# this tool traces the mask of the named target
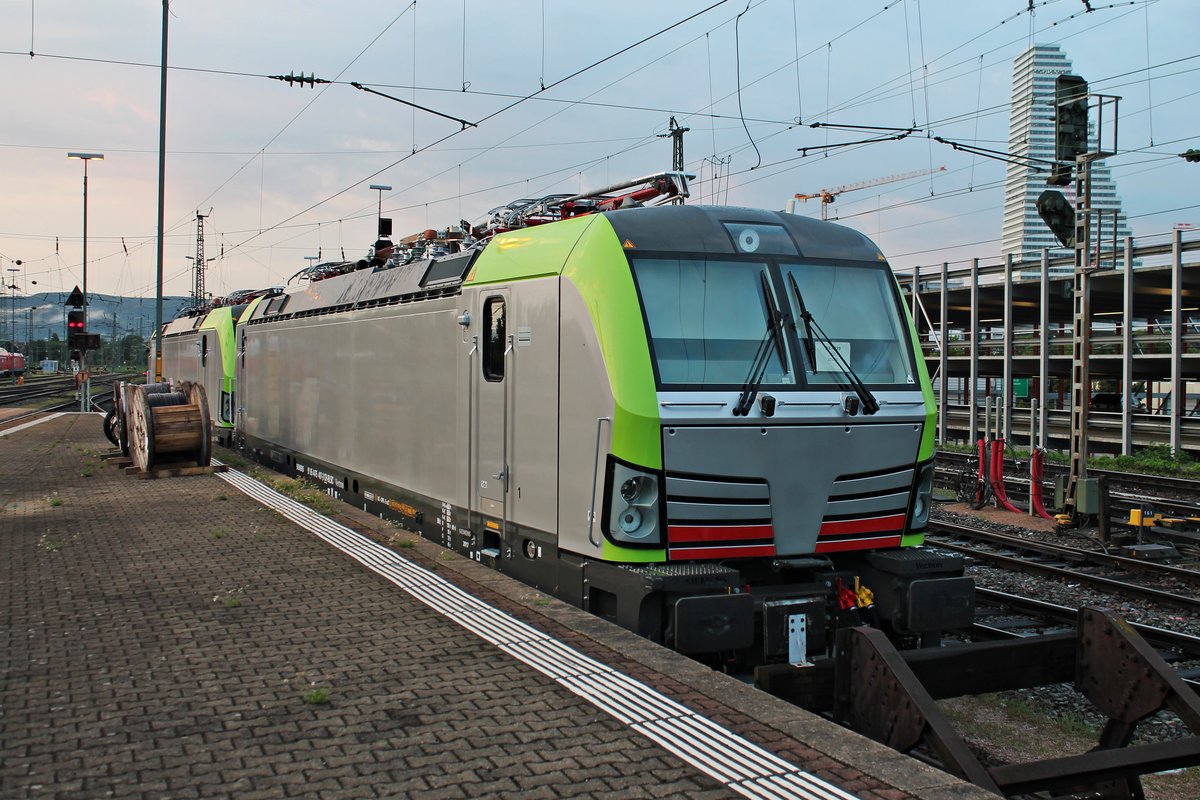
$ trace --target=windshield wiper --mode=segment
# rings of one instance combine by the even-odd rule
[[[760,289],[767,319],[767,327],[763,337],[760,341],[737,403],[733,411],[734,417],[747,415],[756,398],[773,350],[778,353],[785,375],[787,370],[784,342],[782,315],[771,301],[766,274],[760,271]]]
[[[789,272],[788,276],[790,285],[795,295],[800,312],[800,316],[805,328],[804,346],[813,372],[816,373],[816,352],[812,324],[812,317],[807,308],[796,281],[794,273]]]
[[[878,401],[854,371],[850,365],[816,321],[806,307],[794,274],[789,272],[788,276],[790,286],[796,298],[808,337],[806,347],[812,360],[813,371],[816,372],[816,351],[812,342],[814,331],[824,348],[828,352],[838,369],[847,378],[861,405],[864,415],[874,415],[879,409]]]

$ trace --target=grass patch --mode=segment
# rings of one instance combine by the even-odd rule
[[[996,752],[1011,761],[1051,758],[1062,754],[1086,752],[1097,742],[1100,732],[1094,723],[1077,713],[1058,716],[1032,704],[1019,694],[1012,691],[971,697],[964,697],[938,703],[940,707],[954,723],[954,727],[967,739],[982,743],[990,752]]]
[[[213,596],[213,602],[222,604],[226,608],[236,608],[240,606],[244,600],[245,594],[243,589],[239,588]]]
[[[270,480],[269,484],[280,493],[306,505],[322,514],[331,513],[335,507],[331,498],[320,488],[300,478],[281,478],[277,477]]]
[[[1182,450],[1173,454],[1168,446],[1158,445],[1141,448],[1129,456],[1093,456],[1089,458],[1088,465],[1096,468],[1170,476],[1196,478],[1200,477],[1200,465],[1193,461],[1187,452]]]
[[[85,466],[81,471],[80,475],[85,478],[93,476],[94,472],[93,468],[90,466]]]
[[[307,506],[321,514],[332,514],[336,507],[335,501],[320,487],[301,478],[289,478],[257,466],[252,466],[245,471],[251,477],[269,486],[280,493]]]
[[[47,540],[43,542],[43,546],[47,551],[52,552],[56,552],[60,551],[63,546],[61,542],[56,542]]]
[[[211,530],[211,534],[214,539],[220,539],[225,536],[225,532],[222,528],[216,527]]]
[[[386,537],[386,543],[390,546],[402,549],[410,549],[415,547],[416,541],[407,534],[393,533]]]
[[[305,704],[316,705],[328,704],[330,701],[330,694],[329,690],[322,688],[315,688],[304,693],[303,697]]]
[[[217,448],[220,452],[220,460],[224,463],[235,469],[244,470],[250,462],[245,458],[237,454],[233,451],[225,448]]]
[[[63,504],[63,500],[56,495],[53,495],[48,498],[49,504],[52,507],[61,507]]]
[[[214,496],[213,500],[219,502],[228,501],[228,496],[224,494],[219,494]]]
[[[1097,469],[1136,473],[1200,479],[1200,465],[1185,450],[1174,454],[1166,444],[1140,448],[1133,455],[1089,455],[1088,465]],[[975,455],[978,446],[953,443],[938,445],[938,450]],[[1061,464],[1069,463],[1069,454],[1049,449],[1045,454],[1046,461]],[[1029,459],[1030,451],[1026,448],[1006,447],[1006,454],[1019,459]]]

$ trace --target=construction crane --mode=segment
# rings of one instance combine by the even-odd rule
[[[834,202],[838,196],[844,193],[894,182],[921,177],[945,171],[946,167],[942,166],[934,169],[928,169],[892,175],[820,190],[814,193],[799,193],[789,200],[787,208],[788,213],[795,213],[795,200],[821,199],[821,220],[828,220],[828,206]]]

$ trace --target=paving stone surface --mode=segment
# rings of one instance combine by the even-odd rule
[[[472,635],[214,476],[145,481],[128,476],[99,456],[109,451],[98,416],[68,415],[0,440],[0,798],[181,797],[320,797],[725,798],[732,792],[553,682]],[[555,602],[543,616],[521,599],[533,592],[475,564],[457,564],[441,573],[508,611],[621,668],[867,800],[917,798],[921,785],[944,790],[952,779],[923,767],[904,790],[802,743],[674,676],[661,674],[629,654],[650,644],[616,630],[614,643],[590,631],[595,619]],[[422,542],[403,554],[439,566],[436,546]],[[375,524],[374,537],[395,540],[395,531]]]
[[[652,776],[655,789],[674,796],[725,797],[728,792],[534,671],[514,661],[329,549],[321,542],[211,477],[145,481],[126,476],[97,457],[105,449],[96,417],[71,416],[14,435],[0,445],[0,485],[7,487],[0,522],[0,579],[3,739],[0,749],[0,796],[75,796],[270,797],[457,796],[588,797],[640,796],[640,783],[623,776]],[[328,692],[328,704],[305,702],[314,689]]]

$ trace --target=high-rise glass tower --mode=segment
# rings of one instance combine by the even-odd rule
[[[1015,58],[1012,84],[1009,143],[1008,150],[1013,156],[1053,160],[1055,153],[1055,79],[1060,74],[1072,72],[1072,64],[1058,45],[1034,45]],[[1036,199],[1046,188],[1059,188],[1075,206],[1075,186],[1047,187],[1045,183],[1048,173],[1011,163],[1007,166],[1001,252],[1013,254],[1015,262],[1039,262],[1042,248],[1051,247],[1050,257],[1070,256],[1072,251],[1063,248],[1036,212]],[[1115,219],[1118,250],[1122,247],[1120,240],[1131,233],[1120,203],[1110,169],[1102,159],[1092,163],[1092,234],[1093,248],[1099,240],[1102,253],[1111,252]]]

